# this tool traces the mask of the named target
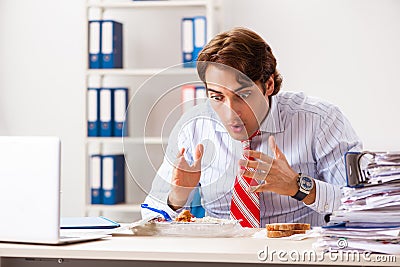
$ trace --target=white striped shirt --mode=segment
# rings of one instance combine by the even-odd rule
[[[298,222],[309,223],[316,226],[325,224],[324,215],[331,212],[339,207],[341,194],[340,187],[346,184],[343,154],[349,150],[358,151],[362,150],[362,145],[350,124],[338,108],[328,103],[306,96],[302,93],[282,92],[272,98],[270,111],[260,126],[261,135],[257,136],[252,140],[251,149],[260,151],[273,157],[268,142],[268,137],[274,134],[278,146],[285,155],[289,163],[294,170],[313,177],[316,185],[316,198],[314,204],[308,206],[288,196],[281,195],[271,192],[260,193],[260,215],[262,228],[266,223],[285,222]],[[238,171],[238,161],[242,154],[242,147],[240,141],[232,139],[207,101],[206,103],[195,107],[183,115],[171,134],[164,160],[153,182],[151,190],[144,203],[163,209],[175,217],[181,210],[173,211],[166,203],[171,188],[170,184],[174,162],[180,148],[185,147],[185,159],[191,164],[193,160],[193,152],[197,144],[202,143],[205,147],[202,162],[202,169],[200,181],[202,203],[206,211],[206,215],[221,218],[229,218],[232,191],[236,175]],[[188,208],[192,199],[191,195],[184,208]],[[142,215],[147,216],[149,211],[142,210]]]

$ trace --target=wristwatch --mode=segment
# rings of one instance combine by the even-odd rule
[[[301,201],[310,193],[314,186],[313,180],[314,179],[310,177],[301,173],[299,173],[299,175],[297,179],[297,183],[299,187],[298,192],[293,196],[292,197],[297,200],[300,201]]]

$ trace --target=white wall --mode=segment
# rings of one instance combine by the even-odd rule
[[[84,201],[83,193],[84,187],[83,170],[84,152],[83,139],[85,126],[84,116],[84,69],[85,48],[84,37],[84,1],[77,0],[71,1],[37,0],[0,0],[0,135],[53,135],[60,136],[62,141],[62,214],[66,216],[82,214]]]
[[[270,44],[278,61],[278,66],[284,79],[283,90],[292,91],[303,91],[309,95],[320,97],[338,105],[350,120],[363,142],[365,149],[378,150],[400,150],[400,142],[399,138],[400,126],[398,115],[400,111],[399,99],[400,95],[400,1],[392,0],[279,0],[224,0],[224,28],[228,29],[234,26],[244,26],[255,30]]]
[[[308,0],[304,1],[288,0],[223,0],[223,29],[239,26],[247,26],[261,34],[272,47],[278,61],[278,66],[284,78],[283,90],[299,91],[328,100],[338,105],[351,121],[368,149],[387,150],[400,150],[400,143],[397,138],[400,128],[397,117],[400,108],[397,103],[400,98],[400,83],[398,79],[400,67],[400,0]],[[62,216],[75,216],[83,214],[84,196],[84,148],[85,122],[84,118],[85,70],[85,0],[58,1],[54,0],[0,0],[0,135],[59,135],[63,141],[62,202]],[[164,66],[180,62],[169,62],[175,58],[167,54],[168,62]],[[167,20],[166,16],[158,15],[151,18]],[[133,57],[143,55],[135,50]],[[146,63],[148,58],[139,58]]]

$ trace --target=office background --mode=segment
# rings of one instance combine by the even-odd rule
[[[222,0],[221,31],[236,26],[245,26],[257,31],[271,46],[278,60],[278,66],[284,78],[283,90],[298,91],[330,101],[339,106],[349,119],[363,141],[366,149],[400,151],[399,131],[400,95],[400,1],[392,0],[232,0]],[[85,43],[85,0],[62,1],[56,0],[0,0],[0,135],[56,135],[62,138],[62,216],[82,216],[84,209],[84,168],[85,104],[85,65],[87,53]],[[181,63],[180,54],[173,58],[167,52],[164,59],[149,51],[142,51],[147,56],[139,58],[142,64],[151,63],[167,67],[167,62]],[[162,53],[176,48],[170,47],[167,40],[162,44],[152,44],[151,49],[161,46]],[[162,21],[168,21],[168,14],[159,13],[151,19]],[[145,37],[155,38],[154,33]],[[143,13],[143,21],[149,20]]]

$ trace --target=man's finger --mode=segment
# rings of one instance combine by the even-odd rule
[[[255,186],[250,186],[249,189],[250,192],[261,192],[270,191],[269,188],[269,184],[265,183],[266,184],[262,184]]]
[[[258,159],[262,161],[263,161],[268,164],[272,164],[273,160],[274,159],[265,154],[259,151],[251,150],[246,150],[242,153],[246,156],[250,158]]]
[[[257,180],[261,181],[265,181],[267,177],[268,174],[266,172],[254,170],[242,170],[241,173],[241,175],[247,177]]]
[[[184,155],[185,149],[186,148],[182,148],[178,151],[177,155],[177,159],[178,158]]]
[[[269,138],[269,144],[270,148],[274,153],[276,159],[282,159],[282,158],[286,159],[284,154],[281,151],[277,145],[275,140],[274,136],[271,135]]]
[[[194,159],[196,161],[201,160],[204,150],[204,148],[203,144],[198,144],[196,147],[196,149]]]
[[[204,150],[204,146],[202,144],[198,144],[196,147],[195,151],[194,160],[193,166],[196,171],[200,170],[201,168],[201,161],[203,154]]]
[[[241,166],[245,168],[251,168],[265,172],[269,172],[270,169],[272,165],[262,161],[249,160],[245,160],[241,159],[239,161],[239,166]]]

